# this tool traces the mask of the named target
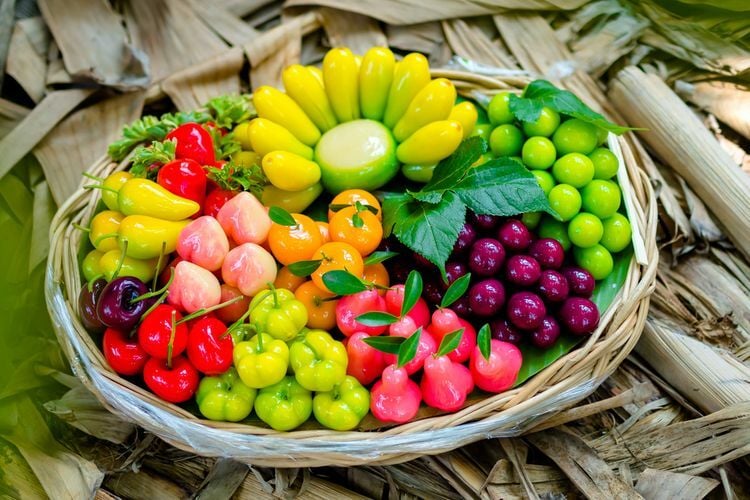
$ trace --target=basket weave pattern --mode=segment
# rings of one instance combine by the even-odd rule
[[[283,433],[243,423],[214,422],[201,419],[182,408],[165,402],[144,389],[120,377],[110,369],[97,344],[85,330],[77,316],[76,299],[82,286],[77,261],[77,250],[85,236],[72,223],[86,225],[93,215],[99,193],[80,187],[60,208],[53,221],[50,232],[51,246],[47,275],[47,300],[59,340],[75,372],[88,388],[113,412],[144,427],[177,447],[202,455],[225,456],[256,465],[283,467],[335,465],[384,464],[403,462],[425,454],[441,453],[480,439],[518,435],[587,396],[621,363],[634,347],[644,326],[658,262],[656,242],[657,213],[654,192],[645,174],[638,166],[626,140],[610,138],[610,146],[622,162],[618,178],[635,237],[636,255],[631,261],[627,277],[617,297],[602,316],[599,328],[582,344],[518,387],[500,394],[490,396],[455,413],[426,418],[381,431],[363,432],[339,432],[324,430],[301,430]],[[527,82],[521,78],[494,78],[456,71],[433,70],[433,76],[452,79],[459,93],[469,96],[476,91],[491,95],[500,90],[521,89]],[[128,168],[128,159],[119,165],[104,157],[89,169],[90,174],[103,177],[114,171]]]

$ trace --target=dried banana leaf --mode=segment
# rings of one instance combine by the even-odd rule
[[[14,78],[34,102],[39,102],[46,92],[45,78],[47,71],[46,55],[49,43],[49,33],[42,19],[37,17],[17,21],[14,27],[11,39],[11,48],[8,55],[6,70],[8,75]]]

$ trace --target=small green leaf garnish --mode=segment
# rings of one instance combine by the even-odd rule
[[[269,210],[269,216],[272,221],[277,224],[285,226],[296,226],[297,222],[291,214],[282,208],[277,206],[272,206]]]
[[[231,128],[235,125],[248,120],[258,115],[257,114],[249,95],[235,95],[223,95],[209,100],[206,106],[211,114],[214,122],[220,127],[227,129]]]
[[[465,329],[461,328],[444,336],[436,353],[434,357],[439,357],[447,354],[451,352],[457,348],[460,343]]]
[[[364,222],[362,218],[359,214],[360,213],[354,213],[352,217],[352,223],[355,228],[361,228],[364,226]]]
[[[423,281],[420,273],[416,271],[412,270],[409,274],[405,283],[403,291],[404,295],[400,314],[402,318],[409,313],[415,305],[421,296],[423,288]]]
[[[357,322],[369,327],[375,327],[391,325],[397,322],[399,318],[387,312],[375,311],[371,311],[360,315],[355,318]]]
[[[470,284],[471,274],[467,273],[457,279],[449,286],[444,295],[440,305],[441,308],[446,308],[453,304],[465,294]]]
[[[159,168],[175,158],[176,141],[171,140],[162,142],[153,141],[150,146],[138,146],[134,151],[130,173],[137,177],[145,177],[151,179],[156,179]]]
[[[218,185],[222,189],[230,191],[249,191],[257,197],[260,197],[267,181],[260,165],[242,166],[236,164],[231,160],[221,167],[206,167],[207,177]]]
[[[361,339],[364,343],[377,350],[389,354],[398,354],[401,347],[407,339],[403,337],[395,336],[372,336]]]
[[[350,295],[368,290],[368,284],[358,277],[344,270],[334,270],[323,274],[322,279],[329,291],[337,295],[341,295],[343,296]]]
[[[484,324],[480,329],[478,333],[477,342],[480,349],[481,354],[485,359],[489,360],[491,352],[491,335],[490,328],[488,324]]]
[[[351,204],[330,204],[328,208],[333,212],[337,212],[345,208],[352,206]]]
[[[422,327],[420,327],[402,343],[398,352],[397,365],[400,368],[412,360],[416,354],[418,347],[422,331]]]
[[[322,262],[321,258],[317,260],[310,260],[300,261],[290,264],[287,266],[290,272],[294,275],[300,277],[306,277],[310,275],[319,268]]]
[[[374,252],[364,259],[364,265],[368,266],[376,264],[381,263],[399,254],[398,252],[390,251],[377,251]]]

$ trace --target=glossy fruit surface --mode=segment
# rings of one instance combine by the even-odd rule
[[[105,358],[110,367],[118,374],[126,376],[132,376],[141,373],[146,362],[149,358],[148,354],[144,351],[135,339],[129,339],[125,332],[111,328],[109,328],[104,332],[102,350]]]
[[[610,217],[602,221],[603,227],[603,234],[600,242],[602,246],[612,253],[615,253],[623,250],[631,243],[632,235],[632,228],[627,218],[623,215],[619,213],[615,213]]]
[[[595,288],[596,284],[594,277],[589,271],[579,267],[567,267],[562,269],[562,273],[568,283],[571,294],[582,297],[587,298],[591,296]]]
[[[578,119],[573,118],[561,123],[552,136],[559,155],[565,155],[569,153],[576,153],[589,154],[595,149],[599,142],[598,137],[597,128],[593,125]]]
[[[541,238],[532,242],[529,248],[528,252],[530,256],[537,260],[543,269],[559,269],[563,263],[565,255],[563,247],[557,240],[550,238]]]
[[[515,118],[509,107],[510,96],[510,92],[500,92],[491,99],[488,108],[488,116],[491,124],[495,126],[499,125],[512,123]]]
[[[234,347],[231,335],[225,334],[228,327],[221,321],[212,317],[202,317],[192,324],[189,333],[186,354],[192,365],[200,372],[210,376],[222,374],[228,370],[232,365]]]
[[[489,143],[492,153],[496,156],[517,156],[521,154],[524,139],[521,130],[517,127],[511,124],[504,124],[495,128],[490,135]]]
[[[484,317],[490,317],[496,315],[502,308],[505,302],[505,290],[503,285],[498,279],[485,279],[474,284],[469,290],[468,294],[470,306],[474,314]]]
[[[555,179],[549,171],[543,170],[534,170],[531,173],[533,174],[543,191],[545,196],[549,196],[549,194],[552,189],[556,184]]]
[[[330,236],[332,241],[338,241],[350,244],[363,256],[367,256],[375,250],[381,242],[383,234],[382,224],[375,214],[366,209],[360,211],[357,207],[351,206],[338,211],[330,220],[329,227]]]
[[[498,340],[511,343],[516,345],[520,344],[523,339],[523,333],[506,319],[499,319],[491,322],[490,325],[492,338]]]
[[[603,226],[601,220],[595,215],[585,212],[581,212],[574,217],[570,222],[568,226],[568,235],[571,241],[576,247],[587,248],[594,246],[599,242],[603,234]]]
[[[615,214],[620,207],[621,201],[621,194],[619,186],[615,183],[611,181],[594,179],[581,190],[582,206],[584,210],[593,214],[602,219],[608,218]]]
[[[609,149],[600,147],[596,149],[588,155],[594,166],[595,171],[594,178],[606,180],[616,176],[619,164],[617,158]]]
[[[189,330],[186,324],[176,324],[183,316],[173,307],[166,304],[160,304],[144,318],[138,328],[138,343],[150,356],[161,359],[167,359],[170,354],[175,357],[184,352],[187,346]],[[174,334],[173,331],[173,319],[174,321]]]
[[[307,327],[315,329],[330,330],[336,326],[336,310],[337,300],[331,300],[335,295],[325,290],[321,290],[313,281],[307,281],[298,287],[295,292],[295,297],[304,304],[308,312],[308,316]]]
[[[563,221],[568,221],[578,214],[582,205],[582,199],[578,190],[574,187],[568,184],[558,184],[551,189],[548,195],[549,202],[552,209],[555,210]]]
[[[313,260],[321,260],[320,266],[311,274],[311,278],[320,289],[328,290],[322,278],[325,273],[335,270],[345,270],[356,276],[361,276],[364,269],[364,263],[362,257],[356,249],[347,243],[339,242],[332,242],[321,245],[314,253],[311,258]]]
[[[477,237],[477,232],[469,223],[465,223],[459,231],[458,238],[454,246],[453,252],[460,253],[468,249],[473,243]]]
[[[519,219],[510,219],[500,226],[497,235],[499,240],[506,250],[516,252],[525,250],[530,244],[532,240],[532,234],[524,224]]]
[[[474,274],[481,276],[490,276],[494,275],[500,270],[505,259],[505,250],[498,240],[491,238],[482,238],[474,242],[469,253],[469,267]]]
[[[598,325],[600,318],[598,308],[593,302],[588,299],[577,297],[571,297],[564,302],[559,312],[559,317],[562,324],[567,330],[576,335],[582,335],[592,333]]]
[[[538,281],[541,275],[541,267],[538,262],[534,258],[527,255],[518,254],[513,256],[508,259],[506,266],[505,278],[509,282],[516,285],[527,287],[532,285]]]
[[[332,206],[339,210],[345,205],[355,206],[356,202],[369,206],[375,209],[376,215],[380,221],[382,218],[382,209],[380,203],[376,197],[368,191],[361,189],[348,189],[336,195],[332,200],[330,206]],[[336,211],[329,209],[328,214],[328,220],[332,219]]]
[[[105,325],[102,323],[97,314],[97,305],[100,296],[107,283],[104,279],[100,278],[93,282],[90,290],[88,284],[84,284],[81,288],[77,302],[79,315],[81,322],[88,332],[100,332],[105,329]]]
[[[529,122],[523,122],[523,132],[529,137],[535,136],[550,137],[558,127],[560,123],[560,117],[559,113],[552,109],[546,106],[541,109],[540,116],[535,121]]]
[[[546,314],[546,309],[543,300],[537,295],[530,292],[522,291],[514,294],[509,298],[506,311],[507,317],[511,323],[518,328],[524,330],[532,330],[538,327],[541,323]]]
[[[601,280],[607,277],[613,271],[614,263],[612,256],[609,251],[600,244],[586,248],[574,248],[574,255],[576,263],[581,267],[589,271],[596,280]]]
[[[552,167],[552,173],[556,180],[560,183],[568,184],[576,188],[581,188],[587,184],[593,179],[594,173],[594,167],[592,161],[584,154],[573,152],[564,155],[556,160]]]
[[[145,311],[153,304],[153,300],[132,301],[137,297],[148,292],[148,288],[142,281],[132,277],[121,277],[113,280],[103,289],[97,303],[97,316],[103,324],[109,327],[124,331],[130,331],[138,322]]]
[[[531,169],[547,169],[553,165],[556,159],[556,151],[552,142],[545,137],[530,137],[523,145],[521,154],[523,163]]]
[[[199,373],[184,356],[178,356],[172,359],[171,368],[164,359],[152,358],[147,361],[143,370],[143,377],[147,387],[156,395],[168,402],[175,403],[182,403],[192,398],[196,391],[199,383]]]
[[[565,251],[568,251],[571,247],[571,243],[569,237],[568,238],[567,225],[563,222],[559,221],[549,216],[544,216],[542,219],[538,228],[538,235],[542,238],[550,238],[559,242]]]
[[[551,347],[559,337],[561,332],[560,327],[556,319],[551,316],[545,316],[541,323],[531,334],[531,342],[537,347],[544,349]]]
[[[537,291],[539,295],[549,302],[560,302],[568,297],[570,290],[569,284],[561,272],[549,269],[542,272],[537,285]]]
[[[268,234],[268,244],[275,258],[285,266],[303,260],[310,260],[313,254],[323,243],[321,234],[316,222],[306,215],[298,214],[291,214],[297,224],[289,226],[273,223]]]

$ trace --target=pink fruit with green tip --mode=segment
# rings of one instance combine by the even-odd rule
[[[384,298],[379,295],[377,290],[373,289],[346,296],[339,299],[336,308],[336,319],[339,330],[347,337],[358,331],[364,332],[370,335],[380,335],[386,330],[387,326],[366,326],[355,319],[366,312],[386,312],[386,304]]]
[[[477,345],[472,353],[470,361],[471,374],[476,385],[482,390],[493,393],[499,393],[512,387],[516,380],[522,364],[522,355],[518,347],[510,343],[492,339],[490,343],[490,352],[489,359],[485,358]]]
[[[403,368],[399,368],[394,365],[389,365],[383,372],[381,380],[375,383],[370,393],[370,410],[377,419],[384,422],[391,422],[399,424],[407,422],[415,417],[419,409],[422,397],[419,386],[409,378],[407,371]]]
[[[416,373],[422,368],[425,360],[436,352],[438,344],[432,334],[428,330],[423,329],[420,335],[416,351],[413,358],[403,365],[409,375]],[[397,336],[407,338],[411,336],[418,328],[415,323],[410,317],[406,316],[390,326],[389,329],[390,336]],[[384,357],[387,364],[396,364],[398,361],[398,356],[394,354],[385,354]]]
[[[210,271],[188,261],[181,261],[174,267],[174,278],[168,290],[167,302],[186,312],[190,313],[219,304],[221,299],[221,286],[215,275]]]
[[[474,382],[468,368],[462,364],[453,362],[448,356],[435,357],[431,356],[424,361],[424,372],[421,383],[422,396],[426,404],[432,407],[451,412],[456,411],[462,407],[468,395],[474,388]]]

